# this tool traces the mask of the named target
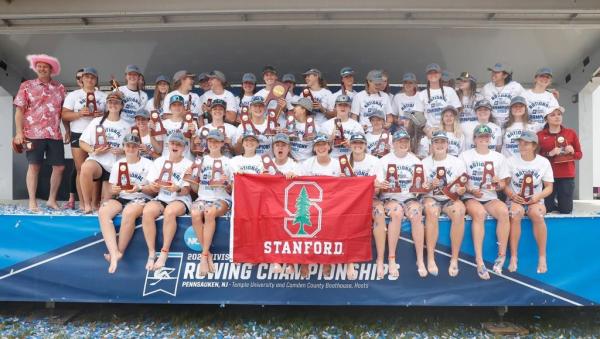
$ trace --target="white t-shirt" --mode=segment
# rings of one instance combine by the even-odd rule
[[[380,139],[381,135],[384,131],[380,133],[374,134],[371,132],[366,133],[367,147],[368,153],[373,154],[378,143]],[[391,151],[393,146],[392,137],[389,132],[384,132],[387,133],[389,137],[388,138],[389,150]]]
[[[533,125],[533,130],[536,132],[542,130],[545,123],[545,118],[547,111],[549,107],[556,107],[560,105],[552,93],[545,91],[542,93],[534,93],[531,89],[527,89],[529,90],[524,91],[523,96],[527,100],[528,106],[529,122]]]
[[[165,111],[164,110],[164,104],[165,102],[163,98],[163,103],[160,105],[159,106],[157,110],[154,106],[154,103],[155,97],[153,97],[149,99],[145,106],[145,109],[150,113],[153,111],[157,111],[161,117]]]
[[[299,138],[290,138],[290,144],[291,150],[290,152],[293,158],[300,162],[304,161],[312,156],[314,140],[304,140],[305,131],[306,123],[302,123],[296,120],[294,126],[294,130]]]
[[[149,182],[146,179],[149,172],[153,166],[153,161],[142,157],[135,163],[127,163],[130,184],[134,186],[140,186],[145,185]],[[119,166],[121,162],[126,162],[125,156],[113,164],[110,174],[109,183],[117,185],[120,179],[118,178],[119,172]],[[151,199],[151,197],[141,192],[129,193],[122,191],[118,194],[120,198],[129,200],[142,199]]]
[[[501,127],[508,119],[510,103],[513,97],[523,95],[524,89],[521,84],[515,81],[511,81],[511,82],[501,87],[497,87],[491,82],[487,83],[482,90],[482,95],[492,103],[492,113]]]
[[[141,108],[145,107],[148,100],[148,96],[143,90],[135,91],[130,90],[125,84],[124,86],[120,86],[118,90],[124,94],[123,108],[121,114],[121,118],[130,125],[130,126],[134,124],[134,116],[137,111]]]
[[[395,115],[399,117],[404,117],[405,113],[416,112],[423,112],[424,108],[418,93],[412,96],[408,96],[405,92],[400,92],[394,96],[392,104]]]
[[[330,95],[328,99],[327,106],[330,110],[334,110],[335,106],[335,102],[338,96],[344,94],[342,90],[343,89],[341,89],[336,92]],[[357,92],[353,90],[351,91],[346,91],[345,94],[351,98],[353,100]]]
[[[292,104],[295,100],[299,98],[299,97],[293,95],[292,91],[288,91],[286,95],[287,110],[291,110],[293,108]],[[263,98],[263,100],[265,100],[269,94],[270,90],[268,91],[265,87],[258,91],[255,95],[255,96],[259,96]],[[277,105],[273,103],[269,105]],[[269,108],[271,107],[266,107]]]
[[[302,164],[302,175],[309,176],[330,176],[339,177],[341,173],[341,169],[337,158],[330,158],[330,162],[326,165],[321,165],[317,160],[317,156],[313,156],[306,160]]]
[[[146,158],[152,161],[154,160],[150,154],[154,151],[154,147],[151,142],[151,139],[150,134],[144,135],[146,136],[141,137],[141,141],[143,145],[145,145],[148,151],[149,152],[146,152],[140,153],[142,157]]]
[[[420,91],[418,95],[421,102],[424,108],[424,113],[427,120],[427,125],[431,127],[439,126],[441,121],[441,114],[444,107],[451,105],[458,109],[461,107],[461,103],[454,89],[453,89],[444,85],[442,94],[442,89],[429,89],[429,98],[427,89]]]
[[[430,151],[431,142],[430,140],[427,136],[423,136],[420,140],[415,154],[419,159],[423,159],[430,155]]]
[[[381,196],[383,200],[392,199],[401,202],[411,199],[416,198],[415,194],[409,192],[409,190],[412,185],[413,175],[416,164],[423,164],[413,153],[407,153],[407,155],[401,158],[398,157],[392,152],[380,159],[380,172],[377,177],[379,181],[385,181],[387,177],[387,170],[389,165],[395,165],[398,176],[398,181],[396,184],[400,186],[402,192],[382,192]]]
[[[238,136],[237,137],[238,130],[235,126],[228,123],[224,123],[225,131],[225,137],[231,139],[231,142],[235,144],[234,140],[236,140]],[[196,134],[199,136],[203,128],[207,128],[209,131],[212,130],[218,129],[218,127],[214,126],[211,122],[211,124],[204,125],[203,127],[196,130]],[[229,158],[233,157],[233,155],[230,151],[230,148],[225,145],[224,145],[222,149],[222,153],[224,157],[225,156]],[[232,146],[234,145],[229,145]]]
[[[203,162],[201,170],[201,178],[199,186],[198,197],[197,202],[198,200],[207,201],[212,201],[223,200],[228,202],[231,207],[231,195],[226,191],[225,187],[217,186],[210,186],[209,183],[212,177],[212,172],[214,161],[221,160],[224,176],[229,179],[230,184],[233,180],[233,172],[230,163],[231,159],[223,156],[217,159],[213,158],[209,155],[205,155],[203,158]]]
[[[331,91],[325,88],[321,88],[320,90],[314,91],[309,89],[315,101],[321,104],[325,110],[333,110],[334,106],[329,106],[330,100],[332,96]],[[315,112],[315,120],[317,127],[326,121],[327,121],[326,115],[322,112]],[[299,97],[303,97],[302,91]],[[335,98],[334,101],[335,104]]]
[[[366,126],[370,129],[371,124],[367,116],[371,112],[375,110],[379,110],[384,112],[386,116],[390,114],[394,114],[389,95],[386,93],[381,91],[376,94],[367,94],[366,89],[356,94],[352,102],[351,112],[359,117],[359,122],[361,126]]]
[[[460,137],[459,137],[453,132],[446,131],[446,135],[448,136],[448,154],[458,157],[458,155],[464,151],[465,147],[465,137],[464,133],[461,133]]]
[[[353,171],[356,176],[378,176],[381,171],[380,159],[372,155],[367,153],[362,161],[353,160],[354,164],[352,165]]]
[[[192,161],[183,157],[182,160],[177,163],[173,163],[171,182],[175,185],[182,187],[190,186],[190,184],[182,179],[187,169],[192,165]],[[176,192],[172,192],[161,187],[155,199],[168,203],[175,200],[182,201],[187,207],[189,210],[191,207],[191,199],[190,195],[180,195]],[[165,161],[170,158],[163,156],[156,159],[153,163],[153,165],[147,176],[147,181],[151,183],[159,179]]]
[[[300,163],[297,162],[293,159],[288,157],[286,161],[283,165],[279,165],[275,163],[275,165],[281,174],[292,173],[297,175],[301,174],[301,170]],[[275,159],[272,160],[275,161]]]
[[[184,101],[184,108],[187,108],[191,97],[191,103],[190,110],[196,119],[201,112],[202,108],[200,98],[196,93],[190,92],[186,94],[181,93],[179,90],[175,90],[168,93],[165,97],[163,104],[163,112],[170,112],[170,98],[175,95],[179,95],[183,97]]]
[[[73,111],[78,112],[85,107],[87,99],[87,93],[83,89],[79,89],[69,93],[64,100],[63,107]],[[71,132],[76,133],[82,133],[94,117],[82,117],[70,122],[70,128]],[[94,93],[97,109],[97,111],[101,112],[105,112],[106,108],[106,100],[107,96],[104,92],[96,90]]]
[[[524,129],[531,131],[536,132],[535,127],[531,124],[527,124],[526,128],[522,122],[514,122],[512,125],[504,130],[503,140],[501,152],[504,156],[508,158],[512,156],[516,155],[520,153],[518,147],[519,143],[519,139]]]
[[[258,137],[259,145],[256,150],[256,154],[259,155],[267,154],[271,154],[272,136],[266,136],[263,134],[267,127],[267,120],[265,119],[262,124],[253,124],[260,133],[257,137]],[[242,137],[244,133],[243,124],[240,123],[237,128],[237,131],[235,135],[235,140],[232,139],[232,141],[235,145],[237,143],[238,139]]]
[[[168,157],[170,153],[168,140],[171,135],[177,131],[185,132],[188,128],[188,124],[181,121],[174,121],[171,119],[166,119],[161,121],[166,131],[166,134],[160,136],[156,136],[157,140],[163,140],[163,145],[162,156]],[[185,148],[183,153],[186,158],[190,160],[193,158],[190,152],[190,139],[185,137]]]
[[[476,149],[470,149],[461,154],[460,159],[464,162],[470,182],[470,187],[479,188],[483,178],[484,163],[487,161],[493,161],[493,166],[494,174],[502,180],[510,176],[506,162],[506,158],[500,153],[493,151],[489,151],[489,153],[484,155],[477,153]],[[483,194],[481,198],[477,198],[469,193],[465,193],[465,198],[472,198],[481,201],[487,201],[497,199],[497,192],[494,190],[488,190],[482,187],[481,191]]]
[[[219,99],[223,100],[227,103],[226,111],[232,111],[236,112],[239,110],[238,106],[238,102],[235,97],[230,91],[226,90],[221,94],[215,94],[211,89],[203,94],[200,98],[201,104],[206,104],[210,98],[212,100]]]
[[[122,119],[115,121],[111,121],[106,118],[102,125],[105,131],[107,141],[111,148],[122,148],[122,143],[124,136],[130,132],[130,125]],[[102,118],[103,117],[97,117],[92,120],[83,132],[79,140],[85,142],[93,148],[96,143],[96,128],[99,124]],[[103,154],[91,154],[87,159],[97,161],[106,171],[110,171],[114,162],[116,161],[116,156],[109,151]]]
[[[231,167],[234,174],[236,173],[245,174],[261,174],[264,169],[261,155],[255,155],[251,157],[246,157],[242,155],[239,155],[232,158],[230,162]]]
[[[477,120],[474,122],[465,122],[463,131],[465,140],[465,150],[473,149],[475,146],[473,136],[473,132],[476,126],[480,124]],[[493,123],[489,122],[484,124],[491,128],[492,132],[490,143],[488,147],[491,150],[496,150],[496,147],[501,145],[502,141],[502,129],[497,125]]]
[[[478,93],[474,94],[476,95],[470,97],[464,96],[462,97],[461,102],[463,109],[459,114],[459,121],[461,125],[466,122],[470,122],[477,121],[477,117],[474,108],[475,104],[479,101],[483,99],[482,95]]]
[[[459,176],[466,172],[464,163],[456,157],[448,154],[444,160],[434,160],[432,156],[426,157],[423,161],[424,168],[426,175],[426,180],[431,183],[437,176],[437,171],[438,167],[443,167],[445,170],[445,175],[443,180],[441,180],[439,186],[425,195],[439,201],[446,201],[450,199],[440,190],[455,181]]]
[[[553,171],[550,163],[548,159],[540,155],[536,155],[534,160],[530,161],[526,161],[521,158],[520,154],[519,154],[507,160],[510,177],[510,187],[516,194],[520,194],[522,187],[525,174],[532,174],[533,184],[533,194],[539,194],[543,189],[543,182],[554,182]],[[525,193],[528,198],[530,193],[528,189],[526,189]],[[543,203],[543,199],[539,202]]]
[[[363,127],[355,120],[350,118],[342,123],[343,132],[345,139],[349,142],[351,135],[359,133],[363,135]],[[330,136],[338,131],[335,125],[335,117],[326,121],[320,125],[320,132]],[[343,154],[349,154],[351,151],[349,147],[345,146],[335,146],[332,144],[333,149],[332,150],[331,156],[336,158]]]
[[[244,95],[238,102],[238,113],[240,113],[242,107],[249,107],[250,105],[251,100],[254,95],[249,95],[251,96]]]

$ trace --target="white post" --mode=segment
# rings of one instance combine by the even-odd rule
[[[14,116],[13,112],[12,95],[2,87],[0,85],[0,112],[6,112],[4,123],[0,124],[0,135],[2,135],[2,142],[0,142],[0,159],[3,159],[3,163],[0,167],[0,187],[3,187],[0,191],[0,199],[10,200],[13,199],[13,154],[12,147],[13,125]]]
[[[589,200],[593,199],[593,187],[600,187],[600,174],[593,169],[600,169],[600,155],[596,155],[600,150],[600,117],[600,78],[593,78],[582,90],[579,94],[579,137],[582,148],[583,157],[578,163],[578,172],[577,170],[578,184],[579,200]]]

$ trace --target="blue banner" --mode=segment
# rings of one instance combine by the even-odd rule
[[[600,263],[596,260],[595,247],[600,235],[600,228],[595,225],[598,219],[591,217],[548,218],[548,274],[536,274],[537,250],[529,221],[525,219],[519,251],[519,270],[515,273],[494,274],[490,270],[497,251],[495,236],[495,221],[486,220],[485,259],[492,277],[489,281],[481,281],[476,274],[469,220],[467,224],[459,266],[460,274],[454,278],[449,277],[447,271],[450,250],[449,221],[440,221],[440,237],[436,256],[440,274],[436,277],[420,278],[416,272],[415,257],[408,224],[404,224],[396,256],[400,266],[400,277],[394,281],[387,276],[382,280],[377,280],[375,262],[357,264],[358,280],[346,280],[345,265],[334,265],[332,278],[324,277],[321,266],[311,265],[309,279],[302,279],[299,274],[275,274],[269,264],[256,265],[232,263],[229,259],[229,218],[219,218],[213,248],[216,272],[205,277],[199,275],[200,249],[188,217],[178,218],[178,229],[165,269],[154,273],[145,270],[147,251],[140,224],[115,274],[107,274],[108,263],[103,258],[106,249],[98,227],[97,217],[89,216],[0,215],[0,300],[23,301],[154,303],[345,305],[404,305],[449,306],[546,305],[550,306],[595,305],[600,302]],[[161,244],[160,222],[157,246]]]

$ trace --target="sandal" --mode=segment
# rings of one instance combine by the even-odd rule
[[[486,267],[484,266],[486,265],[481,265],[477,267],[477,273],[480,279],[485,280],[489,280],[490,278],[490,276]]]
[[[502,256],[498,256],[494,262],[493,269],[494,272],[500,275],[502,274],[502,269],[504,265],[506,257],[505,255],[500,255]]]

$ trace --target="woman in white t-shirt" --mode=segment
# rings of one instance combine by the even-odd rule
[[[475,148],[473,132],[478,125],[483,124],[489,127],[492,131],[491,140],[488,146],[491,150],[500,151],[502,144],[502,130],[500,126],[496,124],[496,120],[492,114],[492,104],[486,99],[478,101],[475,105],[475,110],[477,118],[477,121],[471,122],[466,122],[461,126],[465,136],[465,150],[469,150]]]
[[[442,85],[441,73],[442,71],[440,66],[436,64],[429,64],[426,68],[427,84],[427,88],[418,93],[424,109],[424,113],[427,120],[426,134],[430,137],[432,129],[439,126],[442,109],[448,105],[451,105],[458,109],[461,108],[461,103],[454,89],[446,86]]]
[[[163,143],[162,139],[160,140],[153,136],[151,136],[149,124],[149,120],[150,114],[146,109],[141,109],[137,111],[134,117],[135,121],[135,126],[141,140],[140,150],[141,152],[141,156],[150,160],[154,160],[161,156],[163,148]],[[136,130],[132,127],[132,133],[135,133]]]
[[[388,277],[395,280],[399,275],[398,266],[395,259],[398,241],[400,235],[401,227],[404,217],[410,221],[412,236],[415,246],[418,273],[422,277],[427,276],[427,270],[423,260],[424,238],[424,230],[422,212],[422,206],[418,199],[418,195],[409,191],[412,184],[414,173],[417,166],[423,164],[410,150],[411,137],[404,128],[400,128],[393,134],[393,151],[380,159],[381,169],[378,177],[382,187],[381,196],[386,214],[391,218],[388,227]],[[388,180],[388,174],[396,174],[395,179],[392,175],[393,180]],[[401,192],[390,192],[389,189],[399,188]]]
[[[84,213],[90,213],[97,208],[94,197],[94,190],[95,182],[102,182],[102,200],[104,201],[110,198],[110,189],[108,182],[110,171],[114,162],[123,155],[122,143],[123,137],[130,132],[130,124],[121,118],[121,111],[123,107],[123,97],[122,93],[117,91],[109,94],[107,98],[107,103],[108,111],[102,117],[94,118],[88,125],[83,132],[79,140],[79,145],[82,150],[88,153],[88,156],[82,165],[79,178],[81,187],[82,195],[81,199]]]
[[[184,99],[183,96],[177,95],[172,95],[169,99],[169,112],[167,119],[162,120],[162,124],[167,134],[152,137],[158,141],[162,141],[163,144],[162,155],[164,157],[169,155],[169,146],[165,141],[174,133],[180,132],[190,133],[185,139],[185,145],[184,156],[188,159],[192,160],[192,156],[190,152],[190,139],[189,135],[193,135],[197,130],[196,125],[192,118],[192,124],[190,124],[184,121],[185,115]],[[149,126],[151,129],[155,128],[154,122],[150,121]]]
[[[242,142],[242,154],[233,157],[230,162],[233,173],[248,174],[262,174],[264,169],[261,155],[256,154],[256,150],[259,144],[258,136],[251,131],[247,131],[241,136]]]
[[[476,102],[484,98],[483,96],[477,92],[477,83],[475,78],[467,72],[463,72],[457,79],[458,89],[457,94],[462,105],[459,116],[459,122],[462,124],[466,122],[473,122],[477,120],[474,107]]]
[[[247,125],[242,121],[238,126],[234,137],[232,141],[234,150],[237,155],[242,153],[242,136],[246,130],[253,130],[258,137],[259,143],[256,153],[260,155],[266,154],[270,154],[272,142],[272,136],[266,135],[263,133],[266,131],[268,122],[266,118],[265,109],[264,98],[258,96],[254,96],[250,104],[249,113],[249,124]]]
[[[367,141],[365,136],[361,132],[350,136],[350,144],[351,152],[349,157],[349,161],[355,176],[373,176],[377,177],[381,171],[381,167],[379,159],[371,154],[367,153]],[[386,240],[386,233],[385,212],[383,202],[377,198],[379,191],[382,186],[376,177],[375,184],[375,194],[373,198],[373,235],[375,242],[377,255],[376,260],[377,279],[383,279],[385,272],[384,259]],[[348,265],[347,274],[348,279],[353,280],[357,278],[357,273],[352,263]]]
[[[370,131],[366,133],[367,147],[369,153],[378,157],[381,157],[390,152],[392,148],[392,137],[390,133],[384,129],[385,115],[381,110],[375,110],[370,112],[368,117],[372,127]]]
[[[165,111],[164,109],[165,105],[165,100],[167,95],[170,91],[170,84],[166,76],[160,74],[155,81],[155,86],[154,93],[153,97],[149,99],[144,108],[149,112],[157,111],[162,118]]]
[[[545,117],[549,108],[560,106],[557,99],[558,93],[556,90],[549,91],[548,89],[551,85],[553,76],[551,68],[543,67],[538,69],[534,77],[534,88],[523,91],[523,96],[526,100],[528,105],[529,121],[533,126],[535,132],[542,130],[545,123]]]
[[[306,130],[310,126],[307,126],[307,120],[312,119],[315,129],[318,128],[314,122],[314,116],[312,113],[312,102],[307,98],[300,98],[297,102],[293,102],[293,113],[294,119],[290,126],[287,121],[284,129],[285,133],[290,133],[291,156],[298,162],[302,162],[311,157],[313,148],[314,138],[316,135],[316,130],[311,132]]]
[[[134,115],[140,108],[144,108],[148,100],[148,97],[146,93],[140,85],[140,79],[142,75],[141,71],[137,65],[128,65],[125,70],[126,81],[126,85],[121,86],[117,89],[123,94],[123,102],[122,119],[131,126],[134,122]]]
[[[70,139],[71,149],[75,170],[75,187],[79,197],[83,196],[82,195],[79,178],[82,165],[89,154],[79,147],[79,140],[84,130],[90,123],[94,117],[90,109],[94,110],[94,104],[90,107],[86,107],[88,93],[94,93],[96,111],[103,114],[106,110],[106,94],[96,89],[98,82],[98,75],[96,70],[91,67],[84,67],[81,73],[82,88],[74,91],[68,94],[65,99],[61,115],[62,120],[69,122],[70,130]],[[93,197],[93,205],[97,206],[97,198]]]
[[[493,267],[495,273],[500,274],[504,263],[510,227],[508,209],[505,203],[498,199],[497,192],[503,190],[505,186],[505,179],[509,177],[505,158],[499,153],[489,149],[492,131],[489,126],[481,124],[476,127],[473,133],[474,137],[475,148],[466,151],[461,154],[460,158],[464,163],[470,180],[464,198],[466,209],[472,220],[472,232],[478,276],[484,280],[491,279],[488,272],[483,259],[483,244],[485,232],[484,224],[487,214],[497,220],[496,230],[498,247],[498,254]]]
[[[492,108],[492,114],[495,118],[499,126],[502,126],[507,121],[510,103],[513,97],[523,95],[524,89],[520,83],[512,80],[512,71],[509,66],[501,63],[497,63],[493,66],[488,68],[491,73],[491,81],[482,87],[482,94],[484,98],[491,102]]]
[[[501,152],[505,157],[509,158],[518,154],[519,154],[519,139],[523,131],[528,130],[535,131],[533,125],[529,123],[529,113],[526,99],[520,96],[516,96],[511,101],[508,120],[504,126],[503,137]]]
[[[210,108],[210,104],[209,101],[216,99],[224,100],[227,104],[227,110],[225,114],[225,121],[234,125],[238,120],[237,116],[238,108],[237,101],[233,93],[225,89],[228,85],[225,75],[221,71],[215,70],[208,74],[211,87],[211,89],[203,94],[200,98],[203,112],[209,112]]]
[[[386,116],[385,128],[387,129],[392,126],[394,119],[394,114],[389,95],[386,93],[378,90],[378,86],[384,83],[383,75],[381,71],[377,70],[371,70],[367,75],[365,83],[365,89],[354,96],[351,109],[352,117],[358,120],[365,132],[369,131],[371,127],[368,117],[372,111],[377,110],[383,111]]]
[[[332,157],[336,158],[343,154],[347,155],[350,153],[349,142],[350,136],[358,133],[363,134],[363,127],[355,120],[350,118],[351,103],[352,99],[346,95],[339,95],[335,102],[335,107],[336,117],[325,121],[320,127],[320,131],[325,134],[330,135],[330,138],[333,143]],[[342,137],[336,124],[336,119],[339,119],[343,133]],[[337,135],[338,138],[343,137],[344,140],[337,146],[334,141]]]
[[[462,131],[458,116],[459,114],[458,110],[452,106],[448,105],[450,106],[445,107],[442,112],[440,126],[441,124],[441,130],[445,131],[446,135],[448,139],[448,148],[447,152],[451,155],[457,157],[464,151],[465,147],[465,137]]]
[[[327,85],[321,73],[318,69],[312,68],[303,74],[306,84],[306,88],[303,89],[299,97],[308,97],[312,99],[312,109],[316,121],[317,127],[329,119],[334,117],[333,107],[328,106],[330,96],[332,95],[331,91],[327,89]]]
[[[256,84],[257,80],[256,76],[252,73],[245,73],[242,77],[242,84],[240,94],[238,98],[239,100],[238,106],[239,110],[238,111],[238,116],[241,112],[241,107],[250,107],[250,102],[256,91]]]
[[[225,101],[220,99],[214,99],[211,103],[210,113],[211,117],[211,122],[203,127],[209,130],[220,129],[224,134],[224,144],[222,152],[223,155],[229,158],[233,157],[234,153],[233,146],[233,140],[235,140],[238,132],[237,128],[235,126],[224,121],[227,108]],[[198,129],[196,133],[198,134],[202,133],[202,129]]]
[[[335,102],[336,98],[340,95],[346,95],[353,99],[357,92],[354,89],[355,79],[354,74],[355,74],[354,70],[350,67],[343,67],[340,71],[340,90],[334,93],[329,97],[329,101],[327,107],[333,110],[335,106]],[[335,112],[331,112],[328,116],[334,116]]]
[[[407,117],[404,115],[414,112],[423,112],[424,110],[423,105],[418,95],[417,78],[414,73],[404,73],[402,80],[403,85],[401,91],[394,96],[392,104],[394,112],[398,119],[398,124],[401,126],[407,127]]]
[[[170,135],[167,142],[169,149],[168,155],[164,155],[154,161],[152,167],[147,176],[147,192],[157,196],[146,204],[143,209],[142,220],[143,229],[148,251],[148,258],[145,270],[152,271],[158,270],[164,267],[177,229],[177,222],[176,218],[187,213],[191,207],[190,184],[183,180],[186,170],[191,166],[192,162],[184,157],[185,143],[185,138],[182,132],[178,131]],[[163,244],[158,258],[156,258],[156,219],[163,214]]]
[[[508,271],[513,272],[517,271],[518,249],[521,232],[521,222],[526,213],[532,223],[533,234],[538,246],[538,259],[537,274],[547,273],[546,251],[547,235],[547,229],[544,217],[546,210],[543,200],[552,193],[554,180],[552,167],[548,159],[536,154],[538,142],[537,134],[532,131],[524,131],[519,137],[519,148],[520,154],[515,155],[508,163],[510,176],[510,184],[506,187],[505,192],[510,201],[510,252],[511,256]]]
[[[139,137],[128,133],[123,140],[123,147],[126,156],[113,164],[109,181],[113,198],[106,201],[100,208],[98,212],[98,217],[100,228],[109,253],[104,255],[109,264],[108,273],[116,272],[118,262],[122,257],[134,233],[136,219],[141,216],[145,203],[152,197],[148,193],[148,189],[144,188],[147,183],[146,178],[149,171],[153,165],[151,161],[140,156],[140,150],[141,141]],[[122,215],[118,237],[118,241],[113,218],[122,211]]]
[[[202,251],[200,265],[200,276],[204,276],[215,271],[211,252],[210,251],[214,234],[216,229],[216,218],[225,215],[232,205],[231,198],[231,190],[233,178],[233,171],[231,166],[230,159],[222,155],[221,151],[224,144],[224,135],[218,130],[210,130],[207,139],[208,154],[203,157],[200,172],[200,184],[191,183],[192,189],[198,193],[198,197],[194,203],[191,211],[192,225],[198,240],[202,247]],[[222,180],[218,182],[211,182],[212,179]],[[221,178],[216,177],[217,174],[225,176]],[[222,171],[214,171],[220,167]]]
[[[423,204],[425,212],[425,236],[427,248],[427,269],[430,275],[438,276],[438,268],[435,262],[435,250],[439,233],[439,217],[442,212],[450,218],[451,222],[450,234],[451,246],[451,257],[448,272],[451,277],[457,276],[459,271],[458,262],[461,244],[464,236],[465,212],[465,206],[458,198],[466,192],[466,181],[453,187],[450,192],[456,195],[457,200],[453,200],[442,191],[466,172],[464,163],[455,156],[448,154],[449,138],[445,131],[435,130],[432,137],[432,154],[423,160],[426,175],[427,185],[430,191],[423,199]]]

